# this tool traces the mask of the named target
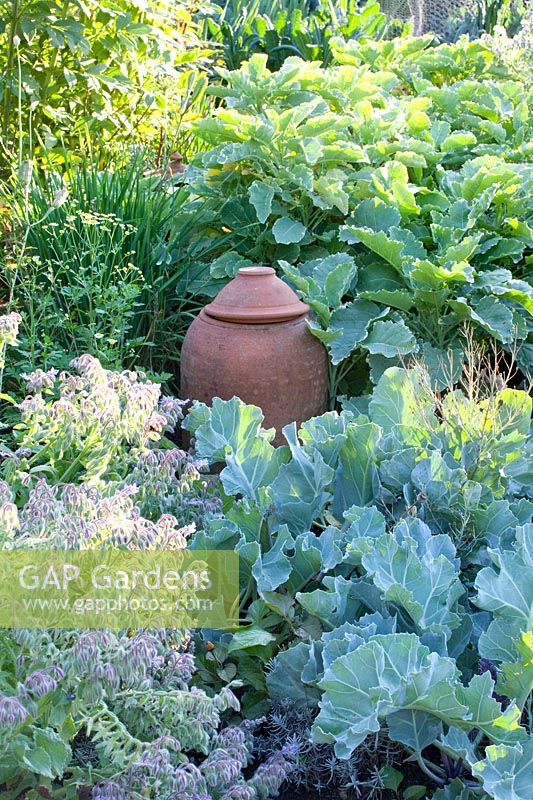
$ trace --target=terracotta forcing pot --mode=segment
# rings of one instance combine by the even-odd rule
[[[204,308],[193,322],[184,339],[181,356],[181,397],[210,403],[214,396],[229,399],[235,395],[246,403],[260,406],[265,417],[263,427],[276,429],[275,444],[283,443],[282,428],[293,420],[299,424],[309,418],[324,413],[327,407],[328,361],[324,346],[309,332],[306,322],[309,307],[300,301],[294,292],[276,276],[275,269],[259,266],[240,269],[235,279],[225,286],[213,301]]]

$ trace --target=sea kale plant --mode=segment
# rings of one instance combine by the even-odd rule
[[[211,224],[200,237],[219,245],[218,258],[203,265],[206,279],[198,284],[202,291],[214,291],[250,262],[274,264],[311,306],[316,319],[311,330],[327,345],[333,366],[332,393],[358,360],[369,367],[374,384],[384,369],[415,353],[437,364],[451,348],[459,365],[462,358],[461,326],[468,321],[478,338],[492,340],[515,357],[524,375],[533,365],[532,332],[533,292],[531,281],[532,236],[531,97],[519,71],[504,67],[486,43],[466,41],[435,46],[429,36],[377,42],[331,40],[336,63],[327,68],[291,56],[276,73],[268,70],[265,56],[255,55],[238,70],[223,72],[224,84],[211,90],[223,103],[194,127],[209,149],[197,156],[187,175],[192,189],[211,211]],[[355,393],[345,382],[341,390]]]
[[[273,448],[271,431],[263,430],[261,410],[238,401],[215,399],[211,408],[196,402],[184,424],[194,436],[197,454],[213,462],[222,462],[223,515],[211,518],[193,538],[192,547],[236,548],[241,558],[243,627],[231,637],[222,634],[204,661],[201,674],[219,681],[235,672],[251,687],[242,699],[250,713],[268,703],[286,704],[288,700],[315,715],[312,732],[314,742],[332,745],[340,759],[351,758],[369,735],[386,735],[426,777],[426,796],[443,786],[439,799],[478,796],[508,800],[507,787],[512,786],[516,800],[530,798],[532,756],[531,721],[532,710],[533,508],[531,398],[524,392],[493,383],[484,397],[466,383],[435,393],[430,377],[419,367],[409,370],[393,367],[384,372],[370,396],[344,401],[344,408],[284,429],[287,446]],[[274,657],[265,684],[263,668]],[[479,363],[478,387],[482,387],[482,367]]]

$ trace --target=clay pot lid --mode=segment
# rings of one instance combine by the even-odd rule
[[[288,321],[302,316],[309,311],[309,306],[301,301],[290,287],[277,277],[274,268],[263,266],[240,268],[236,277],[225,286],[211,303],[206,306],[204,310],[209,316],[229,322],[258,324],[263,323]]]

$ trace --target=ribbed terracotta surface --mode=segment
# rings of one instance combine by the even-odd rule
[[[215,395],[227,400],[236,395],[246,403],[260,406],[265,417],[264,427],[276,429],[275,444],[283,444],[282,427],[294,421],[299,424],[309,418],[323,413],[327,409],[328,365],[327,354],[321,342],[310,334],[306,323],[308,306],[300,301],[292,290],[277,277],[274,270],[268,267],[244,268],[196,318],[187,332],[181,351],[181,397],[210,403]]]

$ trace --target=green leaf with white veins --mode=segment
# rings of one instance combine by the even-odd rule
[[[389,358],[401,355],[405,355],[414,351],[417,347],[415,337],[403,321],[395,322],[389,320],[385,321],[380,320],[374,323],[368,335],[361,343],[362,347],[372,354],[379,354]]]
[[[259,493],[262,487],[269,486],[276,476],[282,463],[288,459],[287,448],[275,448],[269,443],[274,434],[273,430],[268,431],[262,428],[263,414],[258,407],[244,404],[240,399],[235,397],[226,401],[215,397],[211,408],[201,403],[195,403],[185,421],[183,427],[195,434],[197,455],[213,463],[226,460],[226,465],[220,476],[225,492],[230,495],[242,495],[251,500],[260,501]]]
[[[475,311],[472,312],[472,319],[477,322],[498,340],[504,343],[509,343],[513,341],[515,335],[516,329],[513,313],[505,304],[493,297],[484,297],[476,306]]]
[[[484,790],[495,800],[533,800],[533,736],[528,741],[513,746],[497,745],[492,745],[486,748],[484,759],[472,765],[472,773],[481,780]]]
[[[254,181],[250,186],[248,192],[251,204],[255,207],[257,217],[259,222],[265,223],[271,213],[272,203],[275,193],[274,189],[270,186],[259,181]]]
[[[286,244],[299,243],[305,236],[307,229],[303,224],[287,216],[285,216],[276,220],[272,228],[272,232],[277,243],[280,244]]]
[[[324,589],[318,589],[311,592],[298,592],[296,598],[299,604],[310,614],[317,617],[324,622],[326,627],[336,627],[349,620],[356,619],[362,608],[358,582],[347,580],[341,576],[326,576],[323,580]]]
[[[380,428],[373,423],[359,423],[355,421],[348,428],[346,434],[346,440],[340,449],[338,466],[335,475],[333,506],[333,512],[338,519],[342,519],[343,513],[352,506],[363,506],[371,502],[374,498],[377,475],[375,450],[380,434]]]
[[[309,658],[309,645],[303,641],[295,646],[276,655],[272,668],[266,675],[266,682],[270,697],[279,703],[289,701],[298,707],[306,708],[316,706],[321,693],[316,687],[303,683],[301,673]]]
[[[308,302],[323,326],[328,326],[331,310],[339,307],[344,296],[349,290],[356,275],[357,269],[353,258],[346,253],[335,253],[325,257],[304,262],[295,267],[282,260],[278,262],[284,273],[297,290],[303,293],[304,300]]]
[[[455,667],[450,660],[440,658],[421,645],[417,637],[410,634],[394,634],[374,637],[354,651],[336,659],[327,670],[320,684],[325,693],[321,702],[321,710],[313,726],[313,738],[315,742],[334,743],[336,756],[347,759],[370,733],[375,733],[380,730],[381,719],[385,719],[389,714],[400,710],[407,686],[417,675],[426,673],[426,693],[429,702],[439,700],[441,695],[450,694],[450,683],[455,676]],[[454,698],[445,704],[462,717],[468,710],[459,705]]]
[[[335,410],[303,422],[298,434],[305,451],[310,452],[317,449],[326,463],[333,468],[337,467],[339,452],[346,439],[346,429],[352,418],[352,414],[348,412],[343,412],[339,414]]]
[[[328,270],[323,283],[323,291],[328,304],[333,310],[340,306],[342,299],[348,290],[356,274],[356,267],[353,258],[341,254],[337,254],[323,260],[325,262],[316,269],[313,274],[313,278],[318,282],[324,269]]]
[[[385,305],[405,311],[409,311],[415,304],[415,298],[408,290],[396,289],[379,289],[375,290],[363,291],[359,293],[359,297],[376,302],[385,304]]]
[[[196,441],[196,454],[201,458],[205,458],[211,463],[224,460],[228,446],[232,452],[238,451],[243,445],[255,437],[259,437],[267,442],[271,441],[275,433],[274,429],[268,430],[260,428],[264,418],[261,409],[252,405],[245,405],[237,396],[228,401],[215,397],[210,408],[205,404],[195,401],[191,410],[184,421],[183,428],[194,434]]]
[[[350,225],[360,228],[367,228],[374,231],[382,231],[386,232],[400,223],[401,217],[398,211],[392,206],[383,202],[377,198],[367,198],[359,204],[348,221]]]
[[[311,578],[323,570],[323,561],[322,552],[319,545],[321,537],[317,537],[314,533],[306,532],[297,536],[293,543],[293,553],[291,557],[291,573],[283,587],[290,597],[294,597],[298,591],[308,583]],[[327,552],[327,557],[333,556],[332,561],[335,566],[342,560],[342,555],[335,545],[333,536],[327,534],[326,539],[327,544],[331,546],[331,554]]]
[[[269,486],[276,476],[282,463],[287,460],[288,454],[285,448],[274,448],[271,444],[261,437],[250,437],[235,453],[228,448],[225,458],[226,466],[222,471],[220,477],[225,492],[230,495],[240,494],[251,500],[259,500],[258,491],[261,487]]]
[[[440,730],[439,722],[468,731],[478,728],[494,741],[518,741],[528,736],[518,724],[518,710],[512,705],[504,712],[492,697],[493,683],[489,675],[476,676],[468,687],[464,687],[454,661],[430,652],[414,634],[401,633],[374,636],[355,650],[336,659],[327,670],[320,684],[325,693],[321,702],[321,710],[313,726],[313,739],[317,742],[333,743],[337,757],[348,758],[370,733],[374,733],[397,712],[417,712],[417,729],[428,731],[429,718],[435,721],[434,733]],[[407,736],[410,746],[413,729],[407,727],[405,714],[395,731],[399,737]],[[423,743],[428,745],[428,736],[421,734]]]
[[[357,227],[350,225],[345,225],[340,228],[339,238],[344,241],[350,244],[361,243],[363,244],[393,266],[400,272],[403,260],[402,256],[404,248],[404,242],[391,240],[385,231],[374,231],[368,228]]]
[[[500,689],[515,699],[521,707],[533,689],[533,523],[516,528],[516,543],[513,550],[489,550],[494,565],[481,570],[476,577],[475,586],[478,594],[475,603],[481,608],[492,612],[494,619],[480,638],[479,647],[481,655],[500,664],[503,675],[500,681]]]
[[[249,648],[268,645],[275,640],[275,637],[267,631],[262,629],[258,626],[253,625],[246,628],[242,628],[234,633],[228,648],[229,653]]]
[[[362,565],[387,601],[402,608],[408,613],[420,632],[444,633],[447,639],[461,623],[461,617],[458,611],[458,601],[464,594],[465,590],[459,579],[458,567],[454,560],[455,552],[451,539],[447,536],[437,537],[419,520],[413,520],[410,524],[406,521],[397,524],[392,532],[378,538],[367,539],[366,550],[361,559]],[[435,549],[430,545],[436,545],[438,537],[445,539],[447,547],[451,552],[446,554],[439,548]],[[357,551],[364,550],[365,541],[357,540]],[[351,552],[349,543],[346,552]]]
[[[419,753],[425,748],[432,744],[442,732],[442,725],[441,721],[424,712],[413,710],[406,710],[404,711],[398,711],[390,714],[387,721],[391,739],[398,741],[415,751]]]

